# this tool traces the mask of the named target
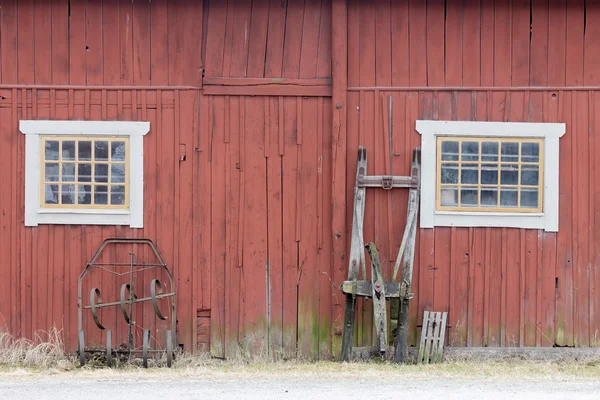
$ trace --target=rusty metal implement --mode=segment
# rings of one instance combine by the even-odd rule
[[[78,280],[78,350],[81,367],[86,364],[86,353],[106,352],[106,365],[112,367],[115,354],[124,354],[128,357],[137,354],[142,355],[142,364],[144,368],[148,368],[148,357],[152,354],[166,353],[167,366],[171,367],[175,349],[177,348],[176,337],[176,326],[175,289],[173,277],[156,246],[150,239],[131,239],[111,238],[103,241],[81,274]],[[104,302],[100,289],[96,287],[92,288],[89,295],[89,305],[83,305],[83,282],[89,272],[96,268],[111,272],[110,268],[122,268],[129,267],[129,272],[114,274],[122,276],[129,275],[129,283],[121,284],[118,301]],[[168,320],[170,325],[160,337],[166,337],[166,342],[161,349],[152,349],[153,341],[158,345],[158,339],[151,338],[150,329],[143,328],[143,341],[141,350],[135,347],[133,328],[140,328],[133,317],[134,305],[147,302],[151,302],[156,317],[162,321]],[[130,251],[130,263],[114,263],[98,262],[103,252],[112,245],[125,244],[148,246],[156,257],[157,263],[140,263],[136,261],[136,255]],[[127,348],[113,349],[113,331],[109,329],[101,322],[99,310],[110,307],[118,307],[128,328]],[[106,332],[106,350],[85,348],[84,315],[84,310],[90,310],[95,326],[100,330]],[[149,282],[150,297],[137,297],[136,292],[135,275],[144,271],[143,277],[148,276],[148,271],[162,270],[168,281],[166,285],[157,278],[153,278]],[[159,303],[160,299],[168,299],[169,308],[166,313],[160,309]]]

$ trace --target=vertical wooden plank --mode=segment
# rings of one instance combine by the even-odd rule
[[[284,356],[296,356],[296,342],[298,322],[297,316],[298,282],[298,246],[296,240],[296,197],[300,195],[297,191],[297,163],[298,153],[296,141],[296,102],[295,98],[283,97],[284,108],[283,110],[285,146],[283,160],[283,220],[288,222],[283,225],[283,348]]]
[[[446,84],[449,86],[462,86],[463,82],[463,68],[480,65],[477,61],[479,59],[478,24],[479,15],[468,12],[474,7],[478,12],[478,4],[468,5],[463,9],[463,0],[449,0],[446,5],[445,26],[445,68]],[[470,28],[476,31],[471,33],[469,38],[471,46],[463,46],[463,29],[469,27],[469,24],[475,25],[476,28]],[[472,76],[465,74],[465,78],[473,80],[477,78],[479,71],[474,71],[476,75]],[[464,58],[467,63],[462,63]],[[463,52],[466,53],[463,57]]]
[[[600,179],[600,174],[594,168],[593,183],[594,190],[591,190],[591,194],[595,197],[590,207],[593,207],[594,211],[590,217],[596,221],[593,226],[592,239],[591,245],[593,250],[591,261],[592,263],[591,279],[590,298],[591,302],[590,306],[591,336],[591,346],[598,347],[600,344],[599,340],[600,322],[596,316],[600,310],[600,299],[597,293],[600,287],[599,281],[600,275],[598,272],[598,266],[600,262],[600,247],[598,244],[600,241],[600,224],[598,223],[600,216],[600,209],[598,205],[600,198],[598,191]],[[600,104],[597,92],[592,93],[590,116],[590,127],[593,132],[599,123],[598,113],[600,112]],[[600,141],[594,137],[594,153],[598,155],[599,151]],[[594,167],[598,166],[598,162],[594,159]]]
[[[103,50],[102,54],[103,68],[103,81],[104,85],[116,86],[120,84],[121,67],[120,42],[119,4],[118,0],[107,0],[102,2],[102,36]]]
[[[323,0],[321,4],[321,17],[319,31],[318,53],[317,58],[317,64],[316,77],[318,78],[331,77],[332,73],[332,23],[331,25],[332,17],[332,0]]]
[[[34,54],[35,50],[34,27],[34,9],[33,0],[19,3],[17,15],[17,24],[18,30],[17,35],[18,39],[17,56],[17,82],[30,84],[35,82],[35,58]]]
[[[228,188],[226,184],[226,146],[224,142],[224,97],[212,97],[211,102],[212,124],[209,128],[213,135],[211,151],[212,155],[211,175],[213,182],[211,197],[212,206],[211,213],[211,237],[212,261],[210,290],[211,298],[211,355],[223,357],[230,346],[236,346],[236,343],[229,343],[225,335],[226,315],[228,310],[225,309],[225,297],[229,294],[225,293],[226,271],[227,254],[226,231],[226,199]],[[249,272],[245,269],[243,274],[248,277]],[[252,267],[250,262],[248,265],[244,264],[244,268]],[[232,297],[237,294],[231,293]]]
[[[151,85],[167,85],[169,77],[169,30],[168,3],[164,0],[154,0],[151,4],[151,14],[150,18],[151,24],[150,46],[151,46],[150,56],[151,70],[150,68]]]
[[[375,61],[376,79],[377,86],[391,86],[392,78],[392,54],[391,7],[389,0],[379,0],[375,2],[375,37],[376,57]],[[377,99],[378,103],[381,100]]]
[[[88,2],[86,5],[85,17],[86,25],[86,84],[91,85],[101,85],[103,82],[103,31],[102,8],[102,3],[96,2]]]
[[[0,15],[0,78],[2,83],[17,83],[17,61],[18,57],[17,42],[18,21],[17,14],[17,5],[16,1],[6,1],[2,3],[2,9]]]
[[[509,86],[511,83],[511,67],[512,63],[511,38],[511,17],[510,0],[496,0],[495,4],[493,25],[494,29],[494,59],[493,82],[495,86]]]
[[[409,53],[409,0],[392,1],[390,13],[391,17],[391,51],[392,85],[404,86],[408,86],[409,82],[409,66],[410,62]]]
[[[185,52],[185,42],[187,34],[185,31],[185,23],[187,16],[189,3],[180,1],[167,1],[168,27],[167,35],[168,67],[168,81],[170,85],[181,85],[185,83]]]
[[[246,283],[253,283],[245,285],[244,310],[244,336],[250,350],[255,352],[268,347],[268,341],[266,319],[267,306],[265,297],[266,291],[267,245],[267,223],[265,216],[267,209],[267,202],[266,163],[264,159],[264,100],[247,98],[245,106],[246,127],[245,142],[242,150],[245,154],[244,159],[245,201],[243,205],[245,209],[244,218],[243,278]]]
[[[302,38],[300,56],[300,63],[299,78],[315,78],[317,69],[317,61],[318,52],[321,16],[321,0],[306,0],[304,6],[304,16],[302,28]]]
[[[552,28],[548,30],[548,49],[553,49],[548,54],[548,85],[565,85],[566,73],[566,31],[567,23],[566,0],[549,0],[548,26]]]
[[[42,84],[50,84],[52,79],[52,35],[52,6],[50,2],[36,3],[33,8],[34,18],[34,39],[35,47],[34,51],[35,83]]]
[[[287,78],[298,78],[300,71],[300,62],[302,39],[302,28],[304,17],[304,5],[300,2],[289,2],[287,10],[287,16],[285,25],[285,29],[283,53],[282,77]]]
[[[134,43],[133,38],[134,32],[133,28],[134,6],[133,2],[129,2],[126,0],[119,0],[119,39],[120,61],[120,79],[122,85],[133,85],[134,79]]]
[[[494,5],[490,2],[481,2],[481,9],[480,13],[481,25],[481,63],[481,73],[480,77],[481,81],[481,85],[488,86],[495,86],[495,74],[494,76],[495,61],[494,57],[495,53],[495,14]]]
[[[331,226],[333,280],[336,288],[342,283],[346,275],[346,204],[347,189],[346,185],[347,115],[349,105],[346,90],[348,82],[348,52],[347,31],[348,17],[347,2],[340,0],[332,0],[332,84],[333,88],[332,109],[331,173],[332,178],[331,189],[332,215]],[[342,320],[344,299],[339,291],[333,289],[332,331],[332,352],[337,358],[340,354],[341,346]]]
[[[433,61],[428,59],[427,48],[428,33],[427,28],[427,17],[428,11],[426,3],[416,0],[409,0],[409,56],[410,86],[426,86],[428,83],[428,77],[427,68],[428,62]]]
[[[284,47],[284,37],[286,25],[286,7],[281,7],[281,2],[277,0],[270,0],[269,13],[267,32],[266,52],[264,61],[265,65],[265,77],[281,77],[283,60]]]
[[[227,7],[226,2],[214,2],[210,1],[208,11],[209,18],[207,19],[206,42],[205,58],[204,63],[206,69],[205,72],[206,76],[221,76],[223,68],[223,54],[225,42]]]
[[[547,85],[548,79],[548,73],[550,68],[548,48],[549,40],[549,1],[545,0],[531,0],[532,4],[531,38],[530,51],[531,60],[529,81],[532,86],[542,86]]]
[[[225,71],[227,66],[225,64],[223,76],[227,75],[237,77],[245,77],[247,69],[249,50],[249,39],[251,24],[251,12],[252,4],[249,2],[234,2],[235,10],[233,14],[232,27],[229,28],[229,17],[228,20],[227,30],[232,29],[232,45],[230,54],[231,60],[231,67],[228,75]],[[231,14],[231,10],[227,11]]]
[[[299,243],[298,302],[298,356],[316,360],[318,356],[319,345],[318,284],[319,280],[317,275],[318,271],[317,256],[318,249],[317,240],[317,207],[318,203],[316,187],[317,183],[318,145],[317,140],[307,140],[299,147],[301,163],[299,163],[301,183],[298,195],[301,199],[301,234]],[[317,118],[312,117],[318,113],[317,107],[318,103],[316,98],[304,99],[303,112],[297,116],[298,120],[303,119],[302,127],[306,131],[302,134],[312,138],[318,138]]]
[[[283,227],[282,158],[273,151],[267,161],[267,188],[268,254],[267,263],[268,289],[269,325],[269,355],[277,357],[281,357],[283,348],[283,278]],[[278,137],[279,121],[284,117],[279,112],[278,99],[268,97],[269,114],[267,138],[273,150]]]
[[[203,42],[202,44],[203,33],[202,29],[206,24],[198,22],[204,20],[204,1],[195,1],[193,2],[186,2],[183,9],[184,15],[184,34],[182,39],[184,40],[183,48],[184,66],[184,84],[198,86],[202,85],[203,67],[202,59],[203,49]]]
[[[69,5],[67,0],[60,0],[52,3],[51,26],[51,34],[52,64],[51,68],[52,74],[52,83],[57,84],[69,84]]]
[[[269,20],[269,3],[266,1],[252,3],[250,23],[248,35],[248,51],[246,73],[246,77],[256,77],[260,78],[264,77],[265,71],[265,59],[267,44],[267,32]]]
[[[590,329],[589,310],[590,302],[589,293],[590,281],[589,270],[590,266],[589,253],[590,226],[589,203],[590,146],[589,123],[588,107],[589,103],[589,94],[585,91],[580,91],[574,94],[576,101],[574,101],[574,116],[577,121],[576,128],[572,131],[574,143],[573,147],[575,151],[572,155],[573,171],[573,190],[576,194],[573,209],[574,226],[573,237],[574,257],[573,261],[574,271],[574,293],[575,297],[574,308],[574,318],[575,336],[574,341],[576,346],[589,346]]]
[[[584,0],[575,0],[568,3],[568,8],[566,24],[566,60],[569,60],[566,64],[566,85],[571,86],[583,85],[584,81],[583,77],[584,67]]]
[[[440,0],[431,0],[427,2],[427,34],[426,39],[427,63],[427,84],[431,86],[443,86],[445,82],[445,73],[444,69],[445,63],[445,54],[443,44],[445,41],[444,35],[445,17],[446,10],[444,1]],[[455,43],[447,42],[446,45],[452,47]],[[458,49],[452,48],[456,51]]]
[[[150,73],[151,69],[151,34],[151,3],[147,2],[133,3],[133,22],[132,26],[133,58],[133,80],[136,85],[149,85],[151,81],[151,77]]]
[[[334,317],[333,312],[335,287],[334,280],[335,276],[331,249],[333,248],[332,226],[332,209],[329,202],[332,198],[332,190],[327,178],[332,176],[332,109],[332,100],[327,98],[322,101],[320,106],[322,110],[321,129],[322,129],[321,156],[319,167],[320,181],[322,187],[321,194],[321,226],[322,234],[319,255],[319,317],[319,359],[326,360],[331,359],[334,354],[333,339],[335,334]],[[331,12],[328,17],[331,21]]]
[[[461,71],[464,85],[472,86],[476,86],[480,84],[482,75],[486,72],[483,66],[487,61],[484,56],[485,52],[489,52],[492,49],[484,49],[482,42],[483,31],[485,28],[483,19],[484,9],[490,6],[487,1],[482,3],[470,1],[464,3],[460,17],[456,16],[462,23],[462,29],[458,29],[458,35],[462,49],[462,60]],[[453,59],[452,54],[448,59]],[[451,71],[447,70],[447,74]]]
[[[512,0],[512,23],[511,40],[512,38],[511,49],[512,52],[511,61],[512,72],[511,77],[513,86],[528,86],[529,82],[530,67],[529,63],[530,57],[530,36],[532,33],[530,15],[530,0]]]

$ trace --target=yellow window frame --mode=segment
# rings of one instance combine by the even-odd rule
[[[438,136],[436,145],[437,151],[436,164],[436,210],[441,211],[476,212],[531,213],[541,213],[543,209],[543,192],[544,184],[543,180],[544,174],[543,168],[544,162],[544,140],[536,138],[512,138],[445,136]],[[501,185],[501,165],[518,165],[518,185]],[[521,203],[521,188],[531,189],[538,188],[538,208],[522,208]],[[482,164],[488,165],[493,164],[498,164],[498,179],[497,184],[481,184],[481,176]],[[538,166],[538,185],[521,185],[521,173],[523,165]],[[537,143],[539,147],[539,156],[537,162],[523,162],[521,155],[522,143]],[[478,184],[461,184],[461,165],[477,165],[478,179]],[[517,189],[517,207],[500,207],[500,191],[503,188]],[[446,184],[441,183],[442,177],[442,164],[453,164],[458,166],[458,183]],[[477,142],[479,151],[478,161],[462,161],[462,142]],[[441,191],[443,187],[454,187],[458,188],[457,206],[441,206]],[[502,143],[519,143],[518,150],[518,158],[516,162],[510,161],[502,161],[501,148]],[[498,189],[497,202],[497,207],[481,206],[481,190],[488,187]],[[458,142],[458,161],[452,161],[442,160],[442,142]],[[461,206],[461,191],[462,187],[477,188],[477,206]],[[491,143],[498,143],[498,161],[482,161],[482,142]]]
[[[93,209],[97,210],[106,209],[129,209],[130,185],[130,148],[129,137],[125,136],[112,136],[94,135],[76,136],[54,135],[42,135],[40,139],[40,207],[48,209]],[[77,194],[77,188],[80,185],[87,185],[91,186],[90,197],[91,195],[90,204],[81,204],[77,203],[77,195],[75,204],[61,204],[62,196],[62,185],[69,184],[75,185]],[[108,161],[96,161],[94,153],[94,142],[101,141],[108,142]],[[45,186],[46,184],[59,186],[59,190],[58,194],[59,204],[47,204],[45,200]],[[45,146],[48,141],[59,141],[59,155],[58,160],[46,160],[45,155]],[[111,153],[112,142],[125,142],[125,157],[124,161],[113,161]],[[111,186],[119,186],[124,187],[124,204],[120,205],[116,205],[110,204]],[[62,148],[63,142],[73,141],[76,142],[76,149],[75,160],[63,160]],[[124,183],[111,183],[112,171],[111,165],[124,165],[125,173]],[[58,181],[46,181],[46,169],[45,167],[47,162],[59,164],[59,176]],[[91,160],[79,160],[78,148],[78,142],[92,142],[91,147]],[[95,186],[107,186],[107,204],[94,204]],[[95,182],[95,165],[102,164],[108,165],[108,171],[107,182]],[[75,164],[75,180],[70,182],[61,180],[63,175],[62,168],[63,164]],[[89,182],[81,182],[78,180],[79,176],[79,164],[91,164],[91,174]]]

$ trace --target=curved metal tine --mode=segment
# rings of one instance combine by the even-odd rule
[[[143,365],[144,368],[148,368],[148,354],[150,338],[150,331],[149,329],[145,329],[143,335],[143,353],[142,357]]]
[[[92,288],[90,294],[90,307],[94,321],[96,325],[99,329],[104,330],[105,328],[100,322],[97,314],[96,305],[96,296],[98,299],[98,304],[102,304],[102,299],[100,291],[98,288]]]
[[[167,367],[171,368],[173,359],[172,338],[171,330],[167,330],[167,341],[166,345],[167,357]]]
[[[158,287],[158,294],[162,294],[163,292],[162,286],[160,281],[157,279],[153,279],[150,284],[150,288],[153,307],[156,314],[158,318],[162,320],[166,320],[167,319],[161,312],[158,305],[156,295],[157,295],[156,291]]]
[[[80,365],[82,368],[85,364],[85,353],[84,348],[85,350],[84,343],[84,334],[83,330],[80,330],[79,333],[78,337],[79,353]]]
[[[130,291],[130,285],[128,284],[124,284],[121,286],[120,295],[121,311],[126,322],[129,324],[131,323],[130,317],[126,307],[128,299],[126,297],[126,290],[129,295]],[[133,308],[133,303],[132,306]]]
[[[106,362],[108,367],[111,368],[112,366],[112,334],[111,330],[107,330],[106,349]]]

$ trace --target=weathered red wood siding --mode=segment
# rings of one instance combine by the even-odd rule
[[[597,273],[599,234],[597,182],[599,174],[595,170],[597,142],[595,132],[599,83],[598,26],[600,22],[600,4],[588,1],[524,1],[520,0],[472,1],[384,1],[350,1],[348,8],[347,204],[351,205],[357,146],[366,145],[371,156],[370,173],[385,174],[382,116],[390,95],[393,101],[393,172],[400,175],[408,172],[410,148],[421,142],[414,128],[416,119],[434,119],[500,121],[567,122],[567,131],[560,144],[560,229],[558,234],[532,230],[477,228],[438,228],[419,231],[414,283],[416,295],[411,320],[413,344],[424,310],[449,311],[448,344],[455,346],[596,346],[600,321],[596,316],[600,296],[595,291],[600,279]],[[406,201],[406,194],[375,193],[367,198],[365,241],[373,240],[382,247],[383,259],[391,261],[399,246]],[[370,342],[371,303],[365,302],[361,306],[359,342],[365,346]],[[347,221],[351,221],[351,207],[347,207]],[[393,222],[392,231],[387,228],[390,216]]]
[[[421,142],[414,128],[416,118],[567,122],[567,133],[561,140],[560,232],[556,234],[518,229],[446,228],[419,231],[411,322],[413,342],[424,310],[449,310],[448,344],[455,346],[504,346],[597,345],[599,297],[597,293],[600,229],[595,161],[599,144],[594,135],[600,98],[599,5],[590,1],[511,1],[323,0],[110,2],[57,1],[0,1],[0,142],[4,151],[0,163],[0,197],[0,328],[27,338],[54,325],[63,328],[70,349],[76,344],[76,278],[102,239],[112,236],[145,237],[155,240],[176,277],[178,297],[178,335],[186,350],[209,348],[214,356],[230,356],[245,348],[272,354],[327,358],[339,351],[344,304],[338,288],[346,273],[357,146],[368,146],[370,173],[408,174],[410,149]],[[66,226],[23,227],[24,137],[17,131],[20,118],[46,118],[150,120],[151,131],[145,139],[145,228]],[[365,240],[377,242],[384,260],[391,263],[400,243],[408,194],[372,192],[367,196]],[[371,302],[360,302],[355,345],[372,344]],[[388,97],[394,106],[391,150],[384,135]],[[103,311],[103,320],[122,335],[126,326],[115,313]],[[140,309],[141,325],[158,326],[150,310]],[[92,342],[103,339],[87,320]],[[106,284],[105,301],[117,293]],[[96,276],[89,282],[121,282]]]

